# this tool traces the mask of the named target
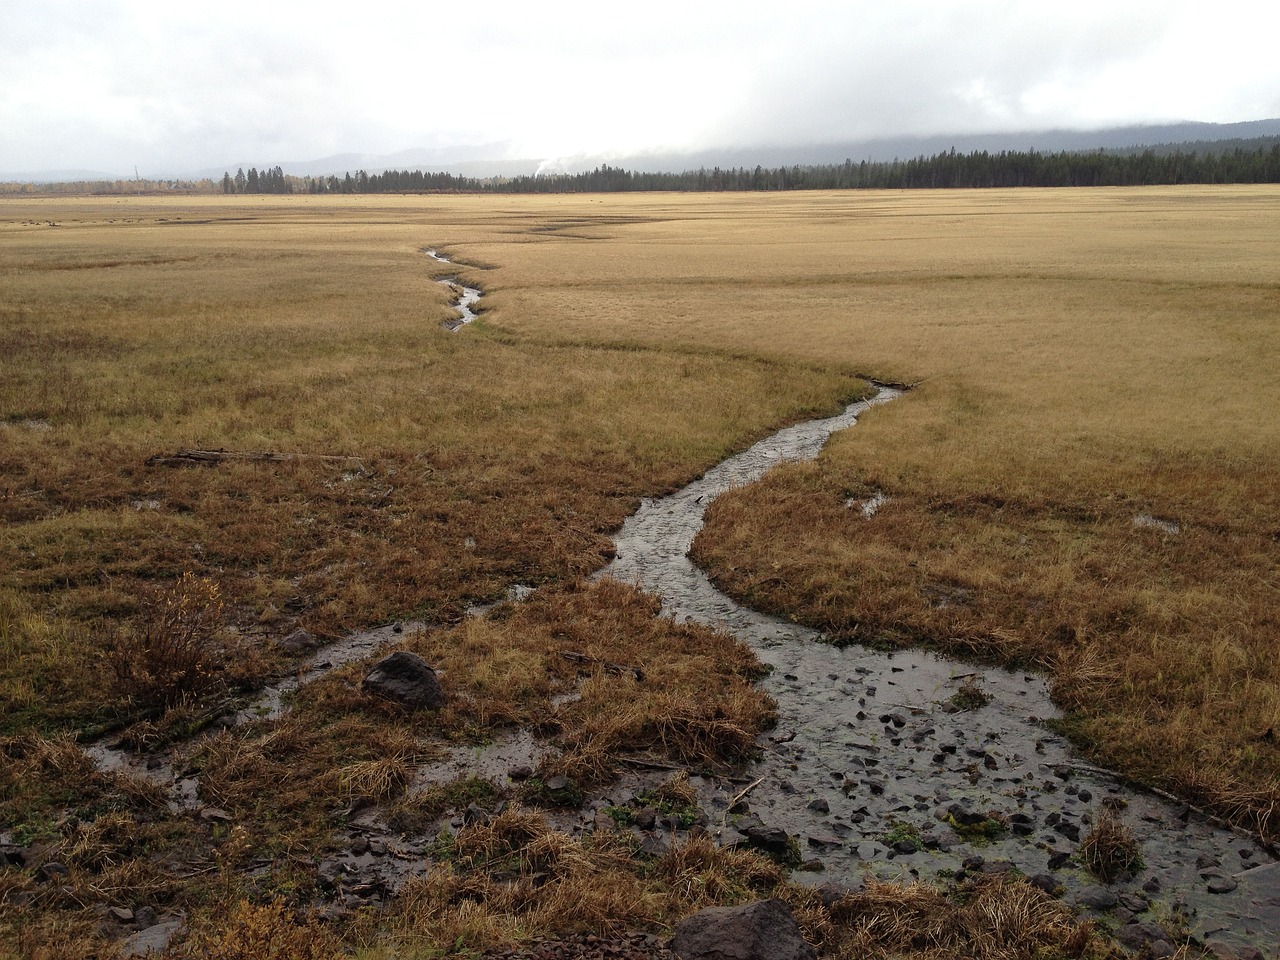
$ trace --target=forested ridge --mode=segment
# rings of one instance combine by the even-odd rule
[[[0,183],[0,194],[43,194],[220,193],[229,194],[499,193],[581,193],[651,191],[699,192],[840,189],[894,189],[1107,186],[1256,183],[1280,183],[1280,137],[1267,137],[1078,151],[951,151],[905,159],[764,167],[703,167],[678,173],[635,171],[603,164],[587,172],[476,178],[449,173],[412,170],[359,171],[327,176],[299,176],[285,173],[281,166],[226,172],[220,180],[112,180],[47,183],[20,182]]]
[[[588,172],[483,179],[421,170],[346,173],[343,177],[298,177],[287,175],[278,167],[260,172],[253,168],[222,177],[224,193],[403,193],[428,192],[527,193],[569,193],[647,191],[769,191],[825,189],[890,189],[1114,186],[1280,182],[1280,142],[1274,138],[1258,141],[1227,141],[1227,148],[1215,149],[1212,143],[1185,144],[1174,147],[1082,152],[980,151],[963,154],[951,151],[914,159],[773,167],[702,168],[678,173],[639,172],[603,164]]]

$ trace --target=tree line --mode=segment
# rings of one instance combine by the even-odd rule
[[[1248,148],[1240,145],[1218,152],[1197,144],[1171,150],[1144,149],[1139,152],[1101,150],[1089,152],[977,151],[962,155],[954,150],[915,159],[774,167],[701,168],[676,174],[634,171],[604,164],[588,172],[483,179],[417,170],[347,173],[341,177],[298,177],[284,174],[280,169],[223,175],[222,186],[225,193],[414,193],[437,192],[509,193],[579,193],[661,191],[711,192],[834,189],[890,189],[1119,186],[1280,182],[1280,140]]]

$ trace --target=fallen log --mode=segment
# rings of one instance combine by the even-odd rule
[[[361,461],[359,457],[336,455],[295,454],[269,452],[186,449],[167,455],[159,454],[148,458],[145,462],[147,466],[212,466],[229,461],[268,462],[285,462],[304,459],[338,461]]]

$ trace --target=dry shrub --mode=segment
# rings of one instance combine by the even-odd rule
[[[213,691],[223,684],[226,652],[223,634],[223,603],[219,586],[210,579],[185,572],[175,584],[152,592],[143,607],[142,615],[134,625],[122,628],[107,655],[116,696],[132,707],[169,709]]]
[[[774,892],[785,880],[785,870],[769,858],[751,851],[718,848],[706,837],[693,837],[685,843],[674,846],[657,860],[653,867],[654,877],[661,882],[680,914],[712,905],[742,903]]]
[[[277,900],[262,906],[243,901],[238,902],[217,929],[206,929],[197,933],[185,946],[184,955],[205,960],[337,960],[344,955],[339,942],[313,916],[299,919],[292,915],[284,903]]]
[[[1141,870],[1143,863],[1139,843],[1132,832],[1115,811],[1109,807],[1102,807],[1096,816],[1093,828],[1081,841],[1078,852],[1079,858],[1086,868],[1106,883],[1111,883],[1122,877],[1135,875]]]
[[[661,901],[637,877],[627,850],[613,842],[582,841],[550,829],[541,816],[513,807],[484,824],[473,824],[461,830],[454,843],[455,860],[406,885],[399,900],[402,936],[424,942],[425,947],[481,949],[523,938],[571,930],[598,932],[618,931],[653,922],[662,915]]]
[[[901,886],[869,879],[865,890],[843,898],[833,906],[832,917],[841,955],[857,956],[866,954],[910,952],[911,957],[947,959],[960,956],[974,960],[1018,960],[1038,956],[1081,957],[1099,949],[1090,922],[1076,920],[1065,906],[1022,881],[992,876],[970,885],[958,903],[935,888],[920,884]]]

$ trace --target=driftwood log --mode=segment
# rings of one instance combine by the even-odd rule
[[[212,466],[229,461],[270,462],[285,462],[297,460],[360,461],[359,457],[331,455],[294,454],[271,452],[240,452],[234,451],[189,449],[178,451],[170,455],[155,455],[146,460],[146,466]]]

